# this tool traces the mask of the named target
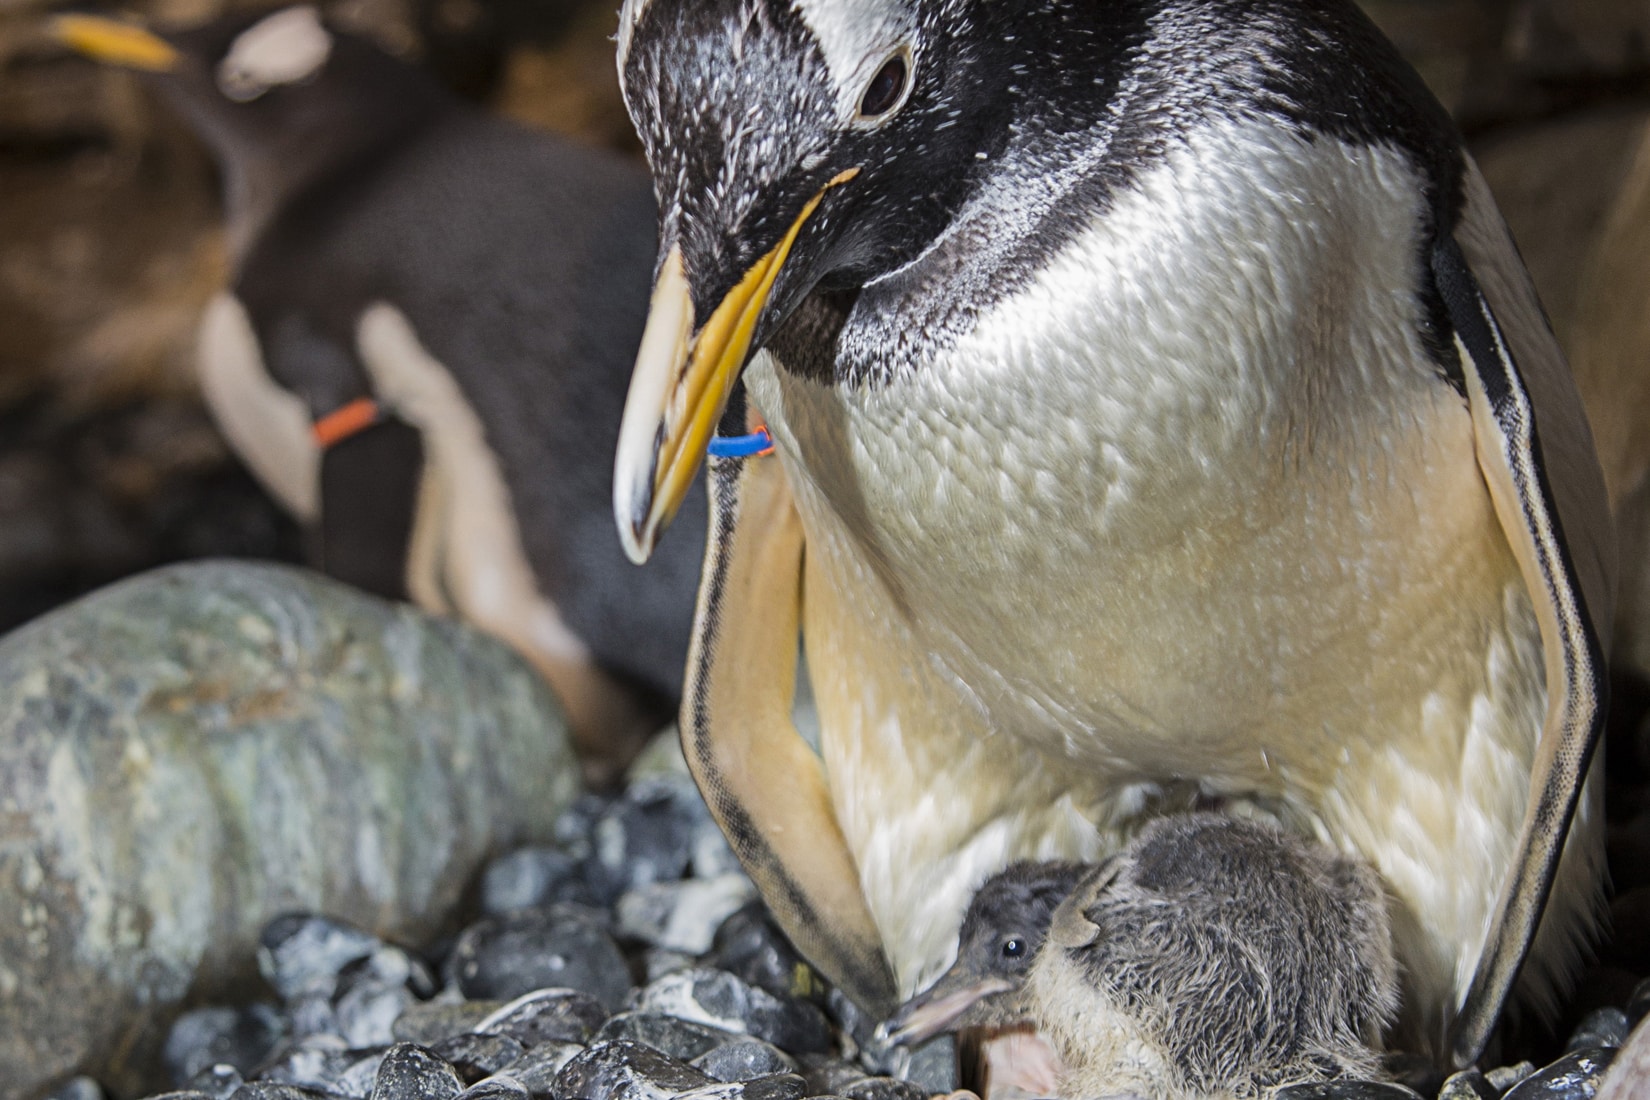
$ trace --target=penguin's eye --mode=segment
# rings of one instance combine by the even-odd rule
[[[892,112],[901,102],[907,87],[910,68],[907,53],[901,51],[888,59],[877,72],[864,91],[859,106],[859,118],[863,121],[874,121]]]
[[[1015,959],[1022,957],[1025,953],[1027,946],[1025,940],[1018,938],[1009,938],[1002,943],[1001,952],[1004,958]]]

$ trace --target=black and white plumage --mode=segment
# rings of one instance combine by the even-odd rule
[[[734,430],[747,402],[767,420],[779,460],[712,461],[713,524],[683,719],[689,762],[753,874],[799,944],[859,996],[884,1006],[943,971],[971,884],[1017,858],[1090,858],[1116,847],[1131,820],[1188,796],[1243,805],[1366,857],[1398,899],[1393,926],[1404,977],[1403,1041],[1467,1062],[1479,1052],[1522,963],[1534,997],[1564,980],[1593,921],[1601,863],[1597,785],[1582,793],[1602,705],[1602,656],[1613,588],[1613,532],[1582,408],[1509,236],[1445,112],[1349,0],[1031,0],[628,0],[621,21],[618,68],[661,198],[661,263],[616,459],[615,513],[635,557],[645,557],[720,417]],[[823,724],[819,762],[772,734],[785,706],[750,668],[800,623]],[[799,794],[781,802],[766,793],[782,773]]]
[[[149,81],[213,149],[223,169],[233,280],[204,318],[199,362],[205,395],[235,448],[296,515],[314,525],[320,566],[347,581],[459,615],[510,640],[549,675],[588,750],[620,760],[668,718],[679,695],[701,547],[698,528],[674,538],[658,568],[633,570],[610,531],[610,461],[635,344],[642,330],[656,237],[647,172],[623,158],[515,126],[459,102],[425,74],[300,5],[162,35],[80,16],[61,21],[63,37],[94,56],[147,69]],[[364,430],[318,446],[314,428],[366,397],[385,414]]]
[[[889,1021],[900,1041],[919,1041],[940,1031],[969,1026],[1003,1029],[1028,1025],[1052,1047],[1058,1068],[1052,1095],[1078,1097],[1135,1094],[1165,1099],[1263,1096],[1282,1086],[1346,1076],[1378,1078],[1381,1032],[1397,1006],[1397,978],[1381,882],[1368,867],[1265,825],[1209,814],[1189,814],[1154,820],[1120,852],[1100,865],[1017,863],[985,882],[963,915],[957,960],[942,978]]]

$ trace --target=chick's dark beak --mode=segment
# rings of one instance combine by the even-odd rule
[[[49,32],[59,41],[83,55],[105,63],[150,72],[166,72],[177,68],[180,56],[171,44],[141,27],[111,19],[84,15],[63,15],[52,21]]]
[[[889,1042],[901,1045],[916,1045],[946,1031],[955,1029],[969,1011],[988,998],[1016,988],[1016,983],[1003,977],[978,975],[956,964],[927,989],[904,1004],[877,1029]]]
[[[858,174],[856,167],[831,178],[803,207],[784,236],[746,271],[697,331],[693,331],[694,312],[685,261],[679,244],[670,249],[660,266],[620,428],[613,485],[615,519],[628,556],[639,564],[645,562],[682,500],[704,456],[706,447],[751,351],[752,339],[775,283],[800,232],[829,189]]]

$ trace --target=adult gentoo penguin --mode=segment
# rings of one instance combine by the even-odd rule
[[[972,886],[1013,859],[1099,856],[1159,809],[1213,799],[1363,855],[1393,891],[1406,1042],[1465,1063],[1478,1053],[1521,966],[1537,1003],[1565,978],[1593,922],[1601,864],[1597,784],[1583,794],[1600,714],[1614,539],[1587,424],[1507,231],[1446,113],[1350,0],[626,0],[617,49],[623,88],[653,170],[662,211],[659,270],[616,454],[615,513],[634,558],[646,557],[712,434],[763,416],[778,456],[713,461],[712,527],[683,709],[687,756],[717,815],[799,946],[859,997],[884,1008],[944,970]],[[823,726],[817,760],[783,725],[799,623]]]
[[[889,1023],[901,1042],[968,1025],[1002,1029],[1029,1023],[1051,1048],[1052,1078],[1030,1094],[1069,1097],[1136,1095],[1166,1100],[1269,1096],[1280,1087],[1341,1077],[1380,1078],[1381,1029],[1397,1005],[1397,979],[1381,883],[1367,866],[1265,824],[1196,812],[1154,820],[1120,852],[1098,865],[1019,862],[985,882],[963,915],[957,962],[928,991],[906,1004]]]
[[[501,121],[457,101],[421,71],[328,24],[307,4],[164,34],[81,15],[59,20],[59,35],[88,55],[139,69],[211,146],[223,167],[232,280],[203,321],[199,366],[207,400],[237,451],[298,517],[314,525],[320,567],[357,585],[457,614],[511,641],[542,669],[567,707],[587,758],[615,765],[667,720],[679,696],[702,544],[696,530],[673,539],[657,569],[632,570],[610,530],[610,463],[635,344],[643,328],[654,247],[654,212],[647,172],[639,164]]]

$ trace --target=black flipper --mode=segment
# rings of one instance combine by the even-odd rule
[[[1498,319],[1458,241],[1447,236],[1437,243],[1431,257],[1432,276],[1444,301],[1459,342],[1480,467],[1489,486],[1495,510],[1522,571],[1540,624],[1546,664],[1548,708],[1536,755],[1516,859],[1501,890],[1485,947],[1450,1036],[1451,1053],[1457,1065],[1471,1064],[1483,1050],[1533,940],[1548,897],[1603,722],[1607,689],[1602,641],[1568,541],[1543,450],[1534,401]]]

